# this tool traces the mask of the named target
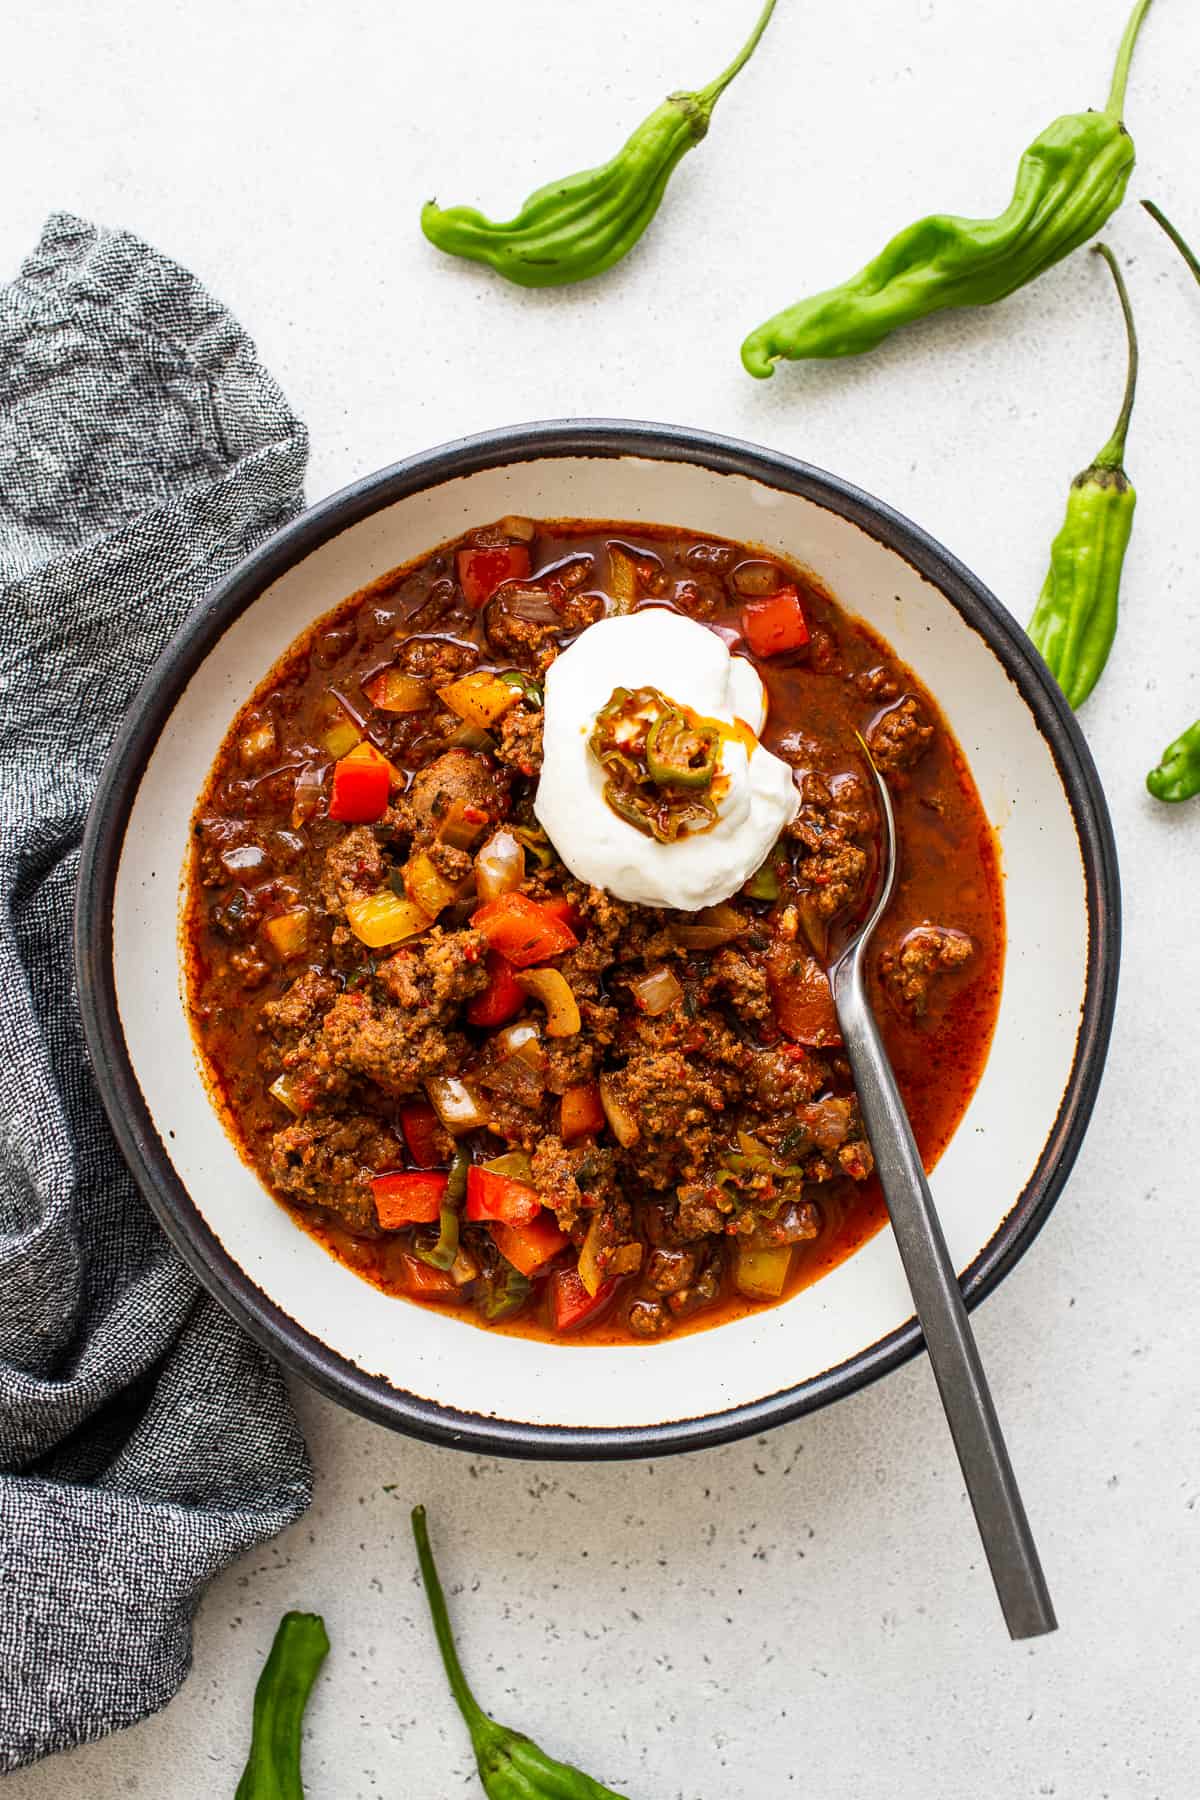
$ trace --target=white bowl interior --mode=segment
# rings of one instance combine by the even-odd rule
[[[143,772],[120,858],[114,906],[114,968],[119,1009],[130,1058],[167,1156],[211,1230],[244,1273],[302,1328],[363,1371],[435,1403],[532,1425],[629,1428],[690,1418],[754,1402],[838,1365],[908,1321],[912,1308],[890,1233],[883,1232],[825,1278],[778,1309],[653,1346],[576,1350],[486,1334],[455,1319],[388,1298],[333,1261],[270,1199],[220,1127],[200,1073],[179,987],[178,906],[191,811],[232,716],[297,633],[356,588],[479,522],[508,513],[653,521],[758,542],[812,568],[846,607],[877,628],[936,695],[966,753],[1002,847],[1008,926],[1007,966],[996,1037],[981,1085],[933,1176],[934,1191],[957,1267],[965,1269],[995,1234],[1035,1169],[1068,1085],[1084,999],[1088,937],[1084,868],[1073,818],[1051,754],[1027,707],[992,651],[937,588],[856,525],[819,505],[749,478],[664,459],[547,457],[452,479],[393,504],[340,534],[283,575],[230,627],[187,686]]]

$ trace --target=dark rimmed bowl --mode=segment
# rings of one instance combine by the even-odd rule
[[[833,1273],[778,1309],[664,1344],[575,1350],[494,1336],[379,1294],[328,1257],[273,1204],[232,1147],[207,1096],[181,1001],[177,911],[192,807],[230,720],[283,648],[349,592],[476,523],[509,513],[650,520],[763,544],[811,567],[847,607],[877,628],[935,693],[966,752],[1002,847],[1010,944],[993,1052],[967,1116],[937,1167],[933,1186],[970,1305],[992,1290],[1033,1241],[1067,1179],[1097,1094],[1115,1006],[1120,940],[1119,882],[1111,826],[1093,763],[1073,716],[1027,637],[984,585],[918,527],[839,478],[759,447],[692,430],[638,423],[557,421],[497,430],[426,452],[354,484],[280,530],[209,595],[157,663],[122,727],[101,780],[84,837],[76,925],[78,985],[93,1066],[116,1137],[145,1195],[176,1247],[222,1304],[287,1365],[362,1414],[430,1440],[489,1453],[552,1458],[630,1458],[712,1445],[796,1417],[853,1391],[914,1355],[921,1342],[890,1235],[884,1231]]]

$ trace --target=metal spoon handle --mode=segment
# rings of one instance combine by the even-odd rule
[[[832,971],[834,999],[868,1134],[899,1250],[1000,1604],[1011,1638],[1024,1639],[1056,1630],[1057,1621],[961,1293],[907,1115],[864,988],[860,958],[852,957]]]

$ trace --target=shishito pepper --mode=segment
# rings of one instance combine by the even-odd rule
[[[1034,141],[1022,156],[1012,201],[1003,215],[986,221],[939,214],[920,220],[894,237],[876,258],[848,282],[782,310],[749,335],[742,346],[742,362],[751,376],[770,377],[776,361],[849,356],[872,350],[897,329],[944,309],[991,304],[1015,292],[1093,237],[1122,202],[1134,163],[1134,145],[1121,119],[1134,46],[1150,0],[1137,0],[1120,47],[1106,108],[1059,117]]]
[[[469,1688],[457,1654],[443,1592],[430,1547],[424,1507],[418,1506],[412,1512],[412,1525],[423,1580],[439,1649],[451,1690],[470,1733],[482,1784],[490,1800],[626,1800],[584,1773],[549,1756],[523,1734],[501,1725],[482,1711]]]
[[[1181,802],[1200,794],[1200,719],[1166,748],[1158,765],[1147,775],[1147,788],[1154,797],[1168,803]],[[1176,246],[1195,278],[1200,284],[1200,261],[1177,229],[1153,202],[1143,201],[1143,205]]]
[[[235,1800],[304,1800],[301,1772],[301,1729],[306,1704],[330,1645],[323,1621],[319,1615],[290,1612],[283,1617],[254,1693],[252,1743],[249,1758],[236,1791]]]
[[[1136,493],[1123,468],[1126,440],[1136,392],[1138,365],[1137,337],[1127,290],[1119,266],[1107,245],[1097,247],[1113,273],[1124,314],[1128,346],[1128,364],[1125,394],[1116,429],[1098,457],[1072,482],[1065,521],[1052,547],[1050,568],[1028,631],[1074,709],[1089,696],[1106,663],[1116,633],[1121,576],[1136,505]]]
[[[530,287],[561,285],[593,277],[613,266],[637,243],[656,214],[671,175],[681,158],[705,137],[717,101],[754,52],[777,2],[768,0],[750,38],[728,70],[702,90],[671,94],[637,129],[610,163],[552,182],[531,194],[513,220],[497,224],[472,207],[441,208],[432,200],[422,209],[421,226],[427,238],[442,251],[487,264],[511,282]]]

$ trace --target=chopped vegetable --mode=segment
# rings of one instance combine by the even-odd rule
[[[301,1774],[302,1723],[308,1699],[330,1647],[323,1619],[315,1614],[289,1612],[282,1618],[255,1690],[250,1755],[236,1791],[235,1800],[305,1800]]]
[[[617,1281],[612,1279],[603,1282],[594,1295],[589,1292],[576,1268],[556,1271],[550,1278],[551,1311],[554,1328],[560,1332],[568,1332],[596,1317],[608,1305],[617,1289]]]
[[[775,864],[775,851],[744,885],[742,891],[746,898],[762,901],[775,901],[780,897],[781,887],[779,876]]]
[[[499,676],[500,681],[516,689],[522,699],[534,710],[542,710],[544,703],[544,694],[542,686],[531,676],[520,670],[514,669],[502,672]]]
[[[506,679],[492,672],[477,670],[438,690],[440,699],[452,711],[468,723],[485,729],[490,727],[519,700],[519,692]]]
[[[488,814],[479,807],[457,797],[450,804],[438,825],[437,836],[441,842],[462,850],[470,849],[478,839],[481,832],[488,822]]]
[[[712,829],[718,817],[717,806],[710,792],[719,769],[722,727],[672,700],[653,685],[633,690],[618,686],[597,714],[587,747],[605,772],[604,799],[610,809],[645,835],[665,844]]]
[[[427,710],[432,702],[432,694],[428,682],[410,675],[393,665],[382,670],[363,686],[363,693],[377,709],[390,713],[403,714]]]
[[[594,1298],[599,1292],[605,1281],[599,1258],[602,1240],[602,1215],[597,1211],[593,1216],[579,1253],[577,1267],[579,1277],[589,1296]]]
[[[429,1267],[452,1274],[460,1249],[460,1224],[458,1212],[453,1205],[442,1204],[438,1221],[439,1229],[437,1239],[430,1244],[417,1238],[413,1240],[413,1254]]]
[[[477,853],[475,859],[476,887],[481,900],[485,902],[494,900],[519,888],[525,877],[525,850],[512,830],[505,828],[493,833]]]
[[[347,823],[371,823],[382,817],[390,798],[391,778],[388,762],[375,752],[368,756],[361,755],[363,749],[371,750],[370,746],[360,745],[335,763],[329,811],[330,818]]]
[[[783,573],[777,565],[762,559],[749,559],[738,564],[731,573],[730,582],[735,591],[744,598],[763,598],[777,594],[785,585]]]
[[[820,962],[796,943],[777,939],[767,957],[768,978],[779,1027],[792,1042],[818,1048],[840,1045],[842,1040],[827,973]]]
[[[494,1220],[515,1225],[527,1224],[539,1216],[542,1204],[536,1190],[526,1182],[498,1172],[494,1169],[473,1164],[468,1173],[466,1215],[469,1221]]]
[[[542,1210],[537,1217],[525,1224],[508,1224],[493,1221],[490,1229],[498,1248],[505,1259],[528,1278],[547,1264],[569,1244],[569,1238],[560,1230],[550,1211]]]
[[[518,985],[542,1003],[546,1012],[546,1032],[549,1037],[558,1038],[576,1035],[581,1030],[581,1017],[578,1004],[569,983],[559,970],[550,968],[530,970],[515,977]]]
[[[240,739],[238,749],[240,759],[245,767],[252,768],[259,766],[275,755],[277,750],[277,735],[274,721],[268,718],[259,722]]]
[[[475,1306],[481,1318],[488,1324],[494,1324],[520,1311],[531,1293],[530,1280],[501,1256],[496,1268],[481,1276],[475,1296]]]
[[[637,1006],[649,1016],[658,1016],[682,999],[683,989],[675,973],[667,967],[661,967],[636,978],[630,982],[630,992]]]
[[[478,608],[485,604],[506,581],[527,579],[531,569],[530,550],[525,542],[504,545],[463,548],[457,552],[457,568],[459,583],[469,605]]]
[[[637,1119],[622,1103],[609,1076],[603,1074],[598,1081],[598,1090],[605,1117],[620,1146],[627,1148],[640,1139],[640,1129]]]
[[[294,1076],[283,1072],[269,1087],[267,1092],[296,1117],[311,1109],[311,1102],[306,1099]]]
[[[498,950],[489,950],[486,962],[488,984],[482,992],[472,997],[466,1008],[466,1017],[471,1024],[483,1027],[499,1026],[515,1016],[524,1006],[526,998],[525,989],[520,985],[510,962]]]
[[[440,1076],[427,1079],[425,1083],[426,1093],[443,1126],[453,1135],[460,1135],[486,1125],[488,1117],[486,1105],[468,1082],[456,1076]]]
[[[566,1142],[582,1136],[597,1134],[605,1125],[605,1115],[598,1084],[591,1082],[569,1088],[562,1094],[560,1117],[560,1134]]]
[[[459,1286],[450,1272],[434,1266],[414,1254],[402,1252],[397,1259],[399,1271],[406,1290],[416,1298],[437,1302],[449,1301],[456,1302],[459,1298]]]
[[[788,1245],[758,1250],[739,1240],[735,1256],[734,1277],[737,1290],[746,1297],[758,1300],[776,1300],[782,1295],[789,1271],[792,1251]]]
[[[436,1113],[430,1105],[414,1101],[398,1107],[399,1117],[406,1144],[414,1162],[422,1169],[435,1168],[442,1160],[439,1138],[439,1125]]]
[[[267,920],[263,929],[277,955],[284,960],[289,960],[303,953],[308,947],[311,916],[309,909],[303,906],[290,909]]]
[[[487,936],[493,947],[501,951],[515,968],[522,969],[577,946],[579,940],[572,929],[545,903],[535,901],[520,893],[512,892],[487,902],[473,913],[470,923]]]
[[[671,924],[671,937],[680,947],[692,950],[709,950],[720,947],[734,940],[747,929],[747,919],[728,903],[722,902],[691,915],[688,924]]]
[[[428,853],[422,850],[412,855],[403,870],[403,884],[409,899],[429,917],[434,917],[459,896],[461,887],[440,873]]]
[[[341,716],[324,734],[321,740],[322,746],[330,757],[339,759],[345,756],[363,741],[363,733],[353,722]]]
[[[809,642],[810,633],[798,590],[794,585],[782,588],[770,597],[750,602],[742,611],[742,629],[747,642],[755,655],[764,658],[801,648]]]
[[[387,1173],[373,1177],[371,1185],[380,1227],[385,1230],[395,1230],[411,1224],[428,1224],[439,1220],[447,1189],[447,1175],[434,1172],[405,1171]]]
[[[614,613],[618,615],[632,611],[640,595],[638,562],[632,554],[617,542],[610,542],[607,547],[609,564],[607,590],[612,601]]]
[[[368,896],[350,900],[346,907],[347,920],[355,936],[370,948],[380,948],[403,941],[428,929],[433,921],[426,912],[410,900],[399,897],[388,888]]]

